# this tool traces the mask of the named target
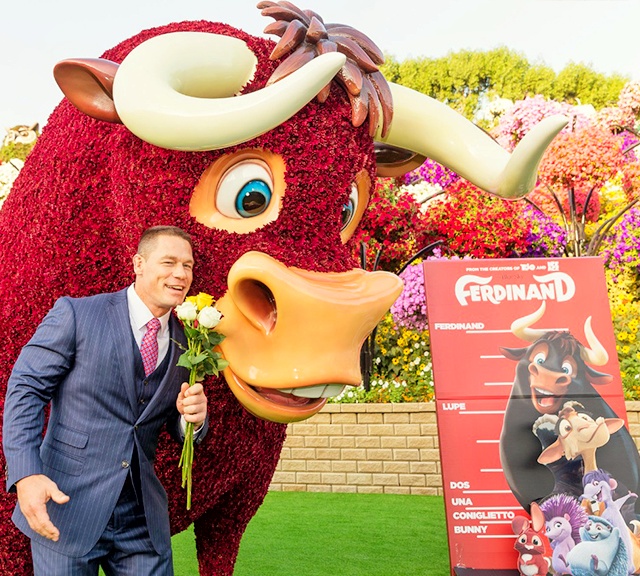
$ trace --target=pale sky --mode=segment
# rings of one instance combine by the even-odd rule
[[[603,74],[619,73],[640,81],[640,42],[637,31],[640,24],[640,0],[299,0],[298,7],[315,10],[327,22],[348,24],[364,32],[385,52],[400,60],[412,57],[436,58],[460,50],[489,50],[503,45],[525,55],[531,63],[545,64],[558,71],[570,62],[587,64]],[[44,123],[62,96],[52,76],[53,65],[62,59],[74,57],[97,57],[112,46],[146,28],[184,20],[207,20],[224,22],[258,36],[272,19],[261,16],[254,0],[110,0],[95,2],[91,0],[8,0],[0,10],[0,136],[6,128],[19,124]]]

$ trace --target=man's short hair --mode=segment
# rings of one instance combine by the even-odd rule
[[[140,239],[136,252],[145,258],[154,250],[157,239],[161,236],[172,236],[181,238],[188,242],[191,247],[193,248],[191,236],[186,232],[180,228],[175,226],[156,226],[148,228],[144,231]]]

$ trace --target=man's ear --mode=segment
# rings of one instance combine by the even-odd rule
[[[143,265],[145,260],[144,259],[140,254],[136,253],[132,258],[134,271],[138,275],[142,270]]]

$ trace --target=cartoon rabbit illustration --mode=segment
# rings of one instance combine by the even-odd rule
[[[512,529],[517,536],[514,548],[519,553],[518,566],[519,573],[523,576],[547,576],[551,566],[551,549],[549,541],[545,533],[546,528],[544,515],[538,504],[534,502],[531,505],[531,520],[520,515],[512,520]]]

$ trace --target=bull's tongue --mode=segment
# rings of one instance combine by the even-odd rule
[[[546,408],[551,407],[553,406],[555,401],[555,397],[553,396],[538,396],[538,401],[539,405]]]
[[[288,406],[306,406],[311,401],[316,399],[307,398],[295,396],[292,394],[280,392],[279,390],[275,389],[260,387],[254,387],[255,390],[263,397],[277,404]]]

